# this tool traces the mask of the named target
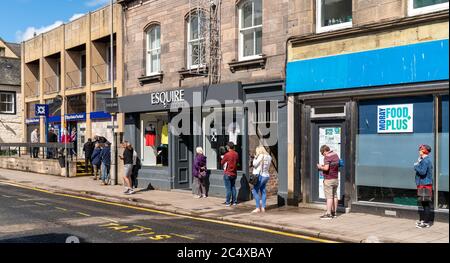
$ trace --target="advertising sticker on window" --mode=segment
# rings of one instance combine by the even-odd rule
[[[402,104],[398,105],[382,105],[378,106],[377,117],[377,126],[378,133],[413,133],[413,104]]]

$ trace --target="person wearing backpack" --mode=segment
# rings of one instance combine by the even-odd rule
[[[194,186],[195,184],[197,188],[195,192],[194,198],[206,198],[206,192],[205,181],[207,173],[207,166],[206,168],[207,161],[207,157],[204,155],[202,147],[197,147],[196,150],[196,154],[193,165],[193,177],[195,181]]]
[[[253,170],[253,174],[257,177],[257,181],[253,188],[252,193],[255,199],[256,205],[256,209],[251,212],[254,213],[265,212],[266,204],[266,186],[270,178],[269,169],[273,158],[269,155],[264,146],[261,146],[256,148],[256,155],[252,162]]]
[[[326,214],[320,217],[320,219],[332,219],[336,217],[338,202],[337,190],[339,186],[339,167],[341,162],[338,154],[331,150],[328,145],[324,145],[320,147],[320,152],[324,157],[324,165],[318,164],[317,165],[318,170],[321,171],[324,177],[324,181],[323,182],[326,201],[326,205],[327,209]]]

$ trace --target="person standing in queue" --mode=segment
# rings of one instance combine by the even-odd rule
[[[227,153],[222,157],[221,164],[224,169],[224,177],[223,177],[226,190],[226,199],[225,204],[228,208],[232,203],[233,207],[237,205],[237,194],[235,185],[237,177],[237,168],[239,160],[238,152],[234,151],[235,147],[233,142],[228,142],[226,147]]]

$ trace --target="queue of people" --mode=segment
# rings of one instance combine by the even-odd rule
[[[433,222],[432,210],[433,172],[433,165],[430,157],[431,149],[430,145],[419,145],[419,159],[414,163],[415,179],[417,190],[418,200],[421,206],[420,218],[416,224],[416,228],[430,228]],[[337,217],[338,203],[339,169],[344,165],[337,152],[332,151],[328,145],[322,145],[319,151],[324,158],[323,164],[317,164],[317,168],[323,176],[324,191],[326,202],[326,213],[319,219],[333,219]],[[94,180],[101,180],[103,185],[108,185],[110,181],[111,157],[111,143],[104,137],[95,135],[94,140],[88,139],[83,148],[85,156],[86,171],[91,173]],[[256,154],[250,156],[250,165],[252,176],[252,192],[256,206],[252,213],[264,213],[266,209],[267,195],[266,187],[270,179],[270,169],[272,162],[272,157],[262,145],[255,149]],[[236,183],[238,167],[240,161],[233,142],[227,142],[226,151],[221,157],[221,163],[223,170],[223,180],[226,191],[225,207],[237,206],[237,198]],[[119,157],[123,161],[124,169],[123,184],[125,188],[124,194],[129,195],[136,193],[134,189],[138,187],[138,173],[142,166],[141,161],[137,153],[129,142],[125,141],[121,145],[123,152]],[[194,198],[207,198],[208,195],[206,185],[208,175],[207,160],[202,147],[197,147],[192,170],[194,185]],[[62,143],[76,140],[76,131],[72,131],[71,135],[64,131],[61,138]],[[39,143],[39,132],[36,128],[31,134],[31,143]],[[57,136],[53,129],[49,129],[49,142],[57,142]],[[32,158],[38,158],[39,148],[32,146]],[[48,158],[54,158],[56,151],[48,148],[47,153]]]

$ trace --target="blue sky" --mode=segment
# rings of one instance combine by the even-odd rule
[[[94,10],[110,2],[110,0],[1,0],[0,31],[0,37],[9,42],[19,42],[28,38],[32,37],[34,32],[37,32],[38,34],[67,22],[72,18],[75,18]]]

